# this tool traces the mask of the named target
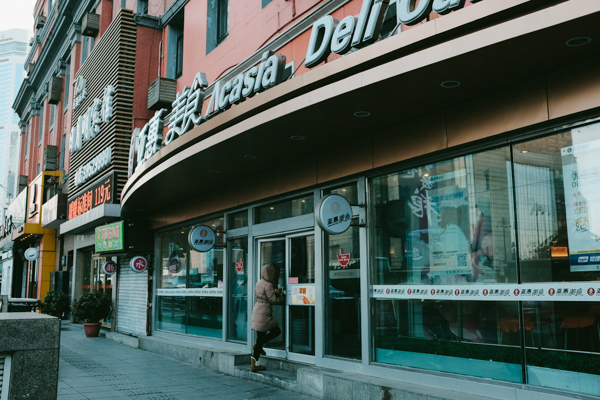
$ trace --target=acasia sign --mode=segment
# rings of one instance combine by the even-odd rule
[[[284,80],[284,71],[291,66],[286,66],[286,58],[282,55],[275,55],[270,50],[262,54],[261,64],[251,68],[246,72],[237,76],[230,81],[224,83],[218,80],[215,84],[210,102],[204,116],[200,115],[205,97],[205,89],[209,86],[204,73],[197,73],[191,87],[185,87],[183,91],[177,94],[176,99],[172,104],[172,110],[164,145],[167,145],[197,125],[219,113],[228,109],[233,105],[242,102],[247,98],[275,86]],[[168,110],[160,109],[139,134],[136,149],[136,169],[160,149],[163,141],[163,130],[165,122],[163,118]]]
[[[359,48],[377,41],[390,0],[364,0],[359,17],[349,16],[340,21],[332,16],[325,16],[316,21],[313,26],[305,61],[306,68],[312,68],[325,61],[331,52],[338,54],[345,54],[352,48]],[[415,0],[397,0],[392,6],[396,6],[396,15],[397,25],[415,25],[427,18],[432,11],[442,15],[464,7],[465,0],[422,0],[414,7]],[[482,0],[471,0],[472,4]]]

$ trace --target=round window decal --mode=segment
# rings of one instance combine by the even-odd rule
[[[333,193],[322,198],[317,205],[316,210],[316,216],[317,224],[325,231],[331,234],[340,234],[346,231],[350,227],[352,219],[352,208],[349,202],[342,196]]]
[[[216,237],[215,233],[212,228],[205,225],[201,225],[192,229],[189,234],[188,240],[190,245],[193,250],[200,252],[206,252],[211,250],[215,245],[216,241]]]

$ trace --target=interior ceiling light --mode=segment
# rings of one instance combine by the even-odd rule
[[[354,116],[359,118],[363,118],[368,117],[371,115],[370,112],[366,111],[358,111],[354,113]]]
[[[449,88],[447,89],[454,88],[460,86],[460,82],[455,80],[449,80],[441,83],[441,86],[444,88]]]
[[[291,140],[295,140],[298,141],[303,140],[306,138],[303,136],[299,135],[295,135],[290,137]]]
[[[248,159],[255,159],[258,157],[255,155],[248,154],[243,156],[245,157],[243,158]]]
[[[589,37],[576,37],[570,39],[566,41],[566,45],[570,47],[577,47],[585,45],[591,42],[591,38]]]
[[[528,150],[522,150],[521,152],[524,154],[528,153]]]

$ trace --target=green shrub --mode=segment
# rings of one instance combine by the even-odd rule
[[[86,292],[74,303],[73,310],[74,318],[75,322],[82,320],[87,323],[97,323],[109,316],[111,309],[111,298],[105,293],[95,291],[93,292]]]
[[[54,289],[50,291],[44,296],[43,301],[41,305],[41,311],[42,313],[54,316],[60,318],[66,317],[71,310],[70,302],[70,296],[62,291]]]

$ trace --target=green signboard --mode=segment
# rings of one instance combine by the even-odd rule
[[[122,251],[124,250],[124,221],[117,222],[101,226],[95,229],[95,252],[100,253]]]

